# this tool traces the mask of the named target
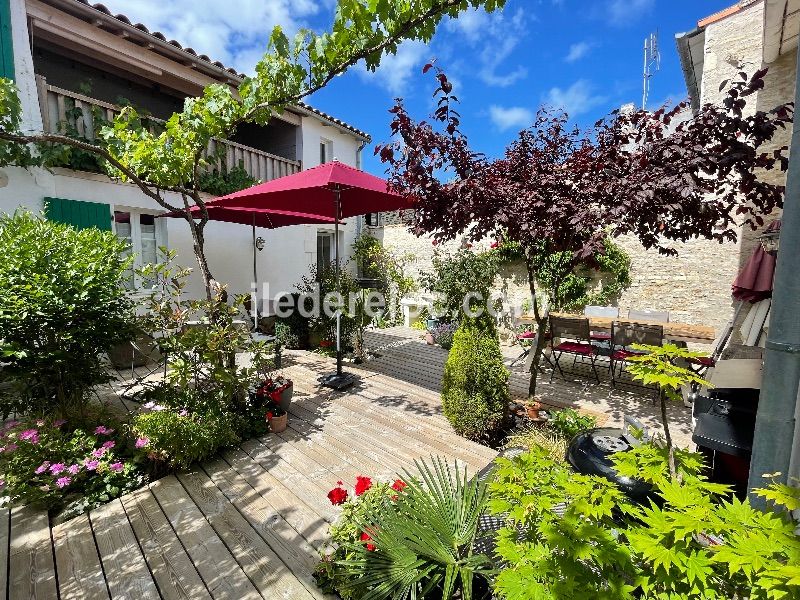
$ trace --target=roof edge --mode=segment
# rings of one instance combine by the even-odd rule
[[[704,28],[698,27],[692,31],[676,34],[675,39],[678,53],[687,89],[690,99],[693,112],[698,113],[700,106],[700,98],[701,82],[697,81],[694,58],[691,51],[690,44],[690,40],[699,35],[703,35],[705,31]]]

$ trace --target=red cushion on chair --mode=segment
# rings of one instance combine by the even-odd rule
[[[630,351],[622,349],[618,349],[613,352],[611,356],[612,360],[622,361],[626,360],[631,357],[636,356],[640,356],[644,353],[638,352]]]
[[[535,332],[530,331],[526,331],[517,335],[517,339],[531,339],[535,338],[536,334]]]
[[[554,351],[571,353],[583,355],[591,355],[596,353],[596,349],[589,344],[573,342],[563,342],[554,348]]]
[[[690,364],[706,367],[713,367],[715,364],[715,360],[711,357],[698,357],[694,358],[690,358],[686,361]]]

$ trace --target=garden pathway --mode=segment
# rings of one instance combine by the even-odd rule
[[[440,413],[438,396],[425,387],[372,370],[358,369],[362,381],[346,392],[334,392],[318,386],[317,377],[331,370],[332,361],[312,353],[293,353],[282,371],[296,382],[288,430],[252,440],[191,471],[167,477],[87,514],[50,528],[46,514],[23,507],[0,511],[0,599],[127,599],[267,598],[303,599],[324,597],[315,585],[311,575],[325,541],[328,525],[338,514],[325,495],[341,479],[351,489],[357,474],[388,480],[413,464],[413,459],[436,454],[455,460],[474,474],[494,458],[494,451],[456,436]]]

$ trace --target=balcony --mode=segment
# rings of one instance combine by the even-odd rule
[[[49,133],[64,134],[74,137],[84,138],[90,141],[95,140],[98,131],[104,122],[111,121],[121,110],[120,106],[106,102],[48,84],[43,76],[37,75],[37,85],[44,130]],[[267,181],[301,171],[301,162],[289,159],[228,140],[212,139],[204,156],[208,164],[205,169],[210,173],[214,171],[226,173],[237,167],[241,167],[252,178],[259,181]],[[96,171],[100,168],[92,168],[91,159],[78,165],[63,165],[78,170]],[[152,132],[156,132],[163,120],[150,116],[146,121]]]

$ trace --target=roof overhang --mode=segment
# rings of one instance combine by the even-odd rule
[[[765,0],[763,46],[763,61],[768,64],[773,62],[780,56],[796,49],[798,45],[798,34],[800,30],[800,0]]]
[[[705,38],[705,29],[699,27],[691,31],[676,35],[676,44],[692,108],[695,112],[699,110],[702,84]]]

